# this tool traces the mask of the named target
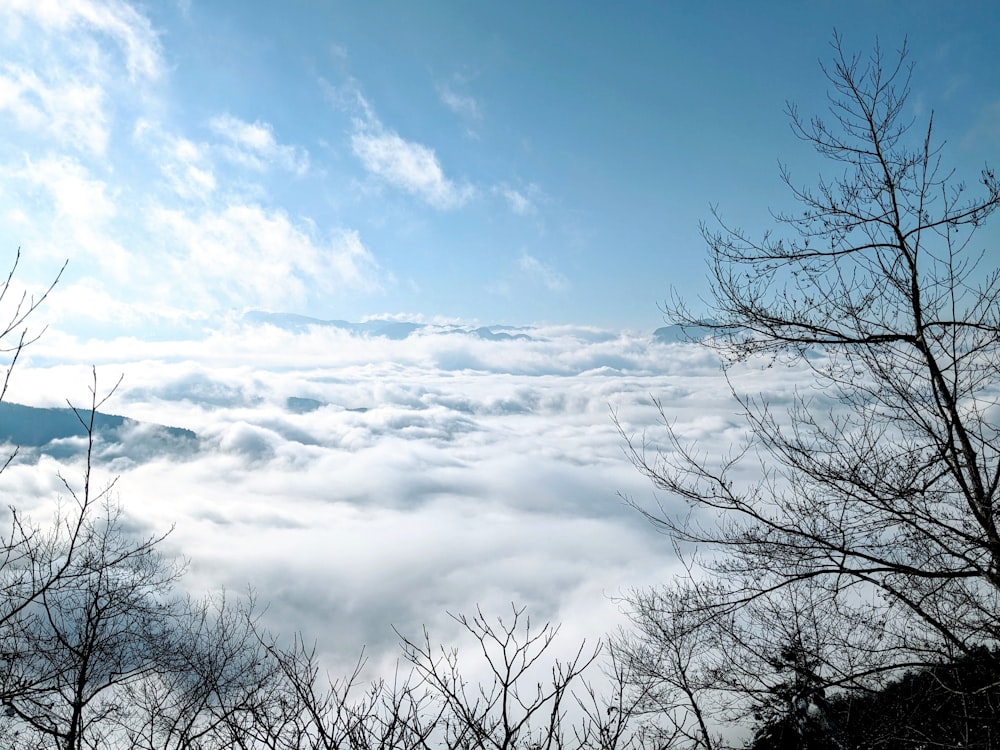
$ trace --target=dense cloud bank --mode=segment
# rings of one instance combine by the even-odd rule
[[[527,607],[534,620],[562,621],[566,642],[598,638],[620,620],[615,597],[628,588],[663,580],[674,571],[671,546],[621,500],[621,493],[648,502],[653,492],[626,460],[614,416],[629,435],[643,435],[655,446],[658,414],[651,399],[660,400],[683,434],[721,452],[742,435],[717,359],[698,344],[664,343],[652,336],[578,328],[533,328],[508,338],[476,335],[477,326],[423,326],[402,337],[390,337],[333,326],[282,327],[244,320],[198,340],[153,343],[76,341],[53,332],[34,345],[15,373],[10,399],[38,406],[89,402],[90,362],[97,362],[98,389],[125,377],[106,409],[142,423],[174,426],[197,434],[197,450],[187,441],[149,443],[141,426],[104,435],[98,445],[98,483],[118,477],[115,490],[132,516],[152,529],[174,528],[167,545],[191,560],[187,582],[194,588],[254,589],[269,607],[266,616],[279,631],[303,630],[346,664],[365,646],[375,664],[396,654],[392,625],[412,634],[425,624],[444,641],[455,633],[446,611],[508,612],[511,601]],[[44,456],[35,462],[18,462],[0,477],[5,495],[42,506],[61,492],[57,471],[74,482],[82,467]],[[769,369],[768,390],[793,386],[795,373]],[[734,375],[751,383],[762,374],[748,370]],[[128,450],[133,440],[156,450]]]

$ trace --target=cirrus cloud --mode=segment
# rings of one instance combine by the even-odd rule
[[[570,287],[569,280],[554,268],[523,251],[518,260],[518,267],[530,279],[545,286],[549,291],[558,292],[564,291]]]
[[[427,146],[406,140],[396,133],[380,128],[373,130],[365,128],[353,134],[351,141],[353,151],[368,171],[388,183],[420,198],[433,207],[441,209],[459,208],[475,195],[475,189],[469,185],[456,183],[446,177],[443,169],[434,151]]]
[[[112,40],[123,54],[127,70],[132,81],[157,78],[162,72],[163,63],[159,40],[149,20],[130,5],[119,0],[107,0],[100,2],[89,0],[7,0],[5,10],[18,20],[31,19],[49,31],[66,33],[78,30],[88,33],[95,32]]]
[[[231,161],[261,172],[271,165],[302,175],[308,170],[309,161],[307,152],[303,149],[294,146],[279,144],[269,123],[258,121],[250,123],[228,114],[213,117],[208,124],[213,131],[227,140],[228,144],[223,151],[224,156]]]

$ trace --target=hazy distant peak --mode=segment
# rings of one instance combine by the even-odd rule
[[[259,311],[255,310],[244,313],[243,322],[252,325],[268,325],[294,332],[300,332],[312,327],[320,327],[341,329],[356,335],[402,340],[417,332],[433,332],[439,334],[454,334],[469,335],[492,341],[513,340],[531,340],[532,338],[521,329],[505,325],[476,326],[428,324],[388,319],[373,319],[358,323],[337,319],[327,320],[289,313]]]

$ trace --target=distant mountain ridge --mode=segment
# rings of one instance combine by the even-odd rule
[[[467,335],[490,341],[519,340],[530,341],[536,339],[528,333],[530,328],[505,325],[494,325],[474,327],[455,324],[431,324],[379,319],[357,323],[336,319],[325,320],[297,314],[254,310],[243,314],[243,322],[253,325],[270,325],[287,331],[302,332],[311,327],[335,328],[362,336],[387,338],[393,340],[402,340],[419,331],[433,331],[437,333]],[[706,337],[711,331],[709,327],[671,325],[658,328],[652,334],[653,339],[661,343],[697,341]]]
[[[76,412],[70,408],[45,408],[2,402],[0,406],[0,443],[57,456],[64,456],[79,452],[72,444],[72,440],[86,437],[87,431]],[[121,443],[123,438],[128,439],[128,430],[135,430],[134,445],[122,444],[122,450],[113,452],[116,456],[139,454],[149,456],[156,453],[157,446],[171,446],[171,453],[176,452],[177,444],[188,444],[192,446],[198,442],[196,433],[188,429],[140,422],[129,418],[97,412],[94,416],[94,434],[106,444]],[[89,412],[84,410],[79,413],[85,420],[89,418]]]
[[[249,311],[243,315],[243,322],[255,325],[271,325],[285,330],[296,331],[303,331],[311,327],[322,327],[335,328],[366,336],[402,340],[418,331],[430,329],[437,332],[469,335],[488,340],[532,340],[531,336],[523,332],[525,329],[511,326],[497,325],[475,327],[456,325],[438,325],[392,320],[371,320],[360,323],[354,323],[343,320],[325,320],[296,314],[259,311]]]
[[[682,343],[702,340],[712,333],[713,329],[707,326],[701,326],[674,324],[658,328],[653,333],[653,338],[660,343]]]

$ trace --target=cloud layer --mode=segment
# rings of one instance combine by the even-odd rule
[[[157,442],[159,454],[103,448],[102,476],[118,475],[117,491],[129,512],[154,529],[174,528],[169,544],[191,560],[189,583],[196,588],[253,586],[269,605],[268,618],[279,630],[305,630],[337,659],[350,661],[364,645],[377,663],[396,653],[392,624],[411,634],[427,623],[444,639],[453,634],[446,611],[504,611],[511,601],[528,606],[534,619],[563,621],[573,637],[599,638],[620,619],[614,598],[630,587],[662,580],[673,571],[672,550],[618,495],[650,500],[651,490],[625,459],[612,412],[628,433],[655,436],[657,415],[649,396],[662,397],[684,433],[721,448],[739,435],[738,420],[725,418],[727,403],[716,360],[696,345],[658,343],[650,337],[585,328],[520,329],[517,337],[489,337],[472,326],[425,326],[402,338],[366,335],[338,328],[310,327],[295,332],[268,325],[236,323],[203,339],[157,343],[94,342],[49,335],[33,346],[14,378],[12,398],[42,406],[58,405],[58,393],[78,403],[87,399],[88,362],[98,361],[99,380],[126,379],[107,410],[138,420],[194,430],[201,440],[198,453]],[[50,458],[18,465],[0,476],[5,493],[31,497],[39,509],[57,495]]]

